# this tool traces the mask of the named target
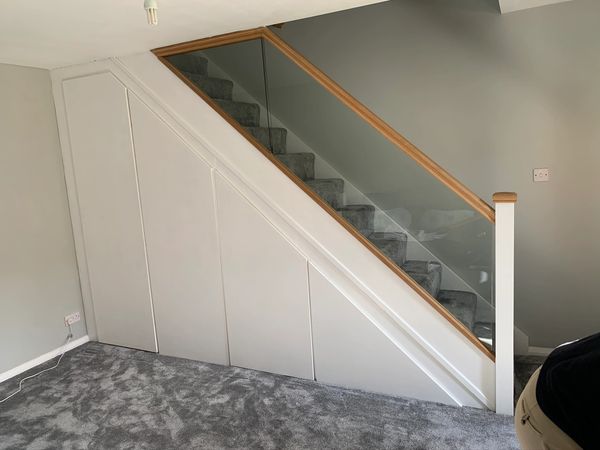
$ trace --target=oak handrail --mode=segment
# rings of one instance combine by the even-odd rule
[[[186,42],[158,48],[151,51],[157,56],[163,58],[177,54],[199,50],[261,38],[269,42],[360,117],[381,133],[391,142],[432,175],[461,198],[475,210],[493,224],[495,220],[495,209],[474,193],[373,112],[355,98],[272,31],[265,27],[260,27]]]
[[[517,194],[513,192],[497,192],[493,194],[493,202],[496,203],[516,203],[517,199]]]

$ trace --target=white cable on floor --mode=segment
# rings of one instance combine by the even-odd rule
[[[63,350],[56,364],[49,368],[40,371],[30,376],[24,378],[20,380],[18,390],[14,392],[5,398],[0,400],[0,404],[8,400],[22,391],[22,386],[24,381],[31,379],[45,372],[55,369],[60,363],[62,359],[66,352],[65,346],[69,343],[73,336],[71,329],[71,326],[69,326],[69,332],[66,339],[65,343],[63,345]]]

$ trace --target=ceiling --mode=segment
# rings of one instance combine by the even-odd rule
[[[53,68],[139,52],[166,45],[219,34],[308,17],[383,1],[380,0],[159,0],[159,25],[154,27],[147,24],[142,0],[60,0],[44,1],[13,0],[3,2],[0,17],[0,63],[4,63],[47,68]]]

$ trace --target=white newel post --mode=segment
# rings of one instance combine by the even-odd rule
[[[514,230],[515,204],[517,197],[516,193],[500,192],[493,195],[496,213],[495,230],[495,344],[496,366],[496,412],[500,414],[513,415],[514,411],[514,291]]]

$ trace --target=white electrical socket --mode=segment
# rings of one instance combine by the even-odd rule
[[[536,182],[546,182],[550,180],[550,170],[547,168],[537,168],[533,169],[533,181]]]
[[[80,321],[81,317],[79,312],[75,312],[73,313],[68,315],[64,317],[65,326],[69,326],[79,321]]]

